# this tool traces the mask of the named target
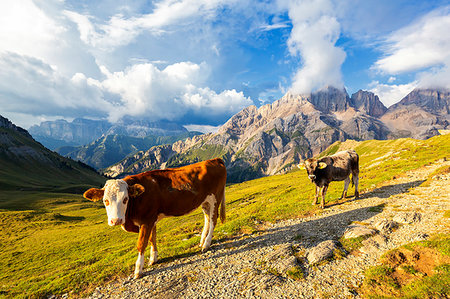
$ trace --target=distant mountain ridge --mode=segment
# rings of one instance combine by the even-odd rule
[[[29,133],[38,141],[47,147],[53,150],[63,146],[80,146],[88,144],[103,136],[114,135],[120,135],[143,138],[150,135],[161,136],[165,136],[180,135],[189,131],[182,126],[173,122],[163,121],[134,120],[128,117],[123,119],[117,123],[113,124],[103,120],[93,120],[81,118],[77,118],[70,122],[63,120],[49,121],[43,122],[39,125],[35,125],[29,128]]]
[[[237,182],[258,177],[287,171],[300,160],[318,153],[336,141],[343,141],[347,139],[363,140],[372,139],[389,139],[398,137],[396,126],[398,107],[407,115],[410,108],[413,112],[416,106],[432,120],[415,122],[407,128],[401,128],[402,137],[426,138],[439,134],[438,129],[448,129],[448,92],[432,92],[420,90],[413,92],[396,106],[386,108],[374,93],[361,90],[349,97],[346,91],[332,87],[328,87],[308,95],[293,95],[289,93],[274,103],[260,107],[250,106],[237,113],[214,134],[201,135],[169,145],[154,147],[147,151],[139,152],[106,169],[105,173],[112,176],[120,176],[152,169],[179,166],[218,156],[222,157],[227,165],[229,182]],[[440,112],[432,112],[434,106]],[[425,104],[421,98],[426,95]]]
[[[138,151],[145,150],[157,145],[168,144],[200,134],[199,132],[186,132],[176,135],[168,135],[164,136],[150,135],[143,137],[136,137],[124,135],[114,134],[103,135],[103,136],[86,145],[77,147],[61,147],[55,150],[60,154],[73,159],[81,161],[97,169],[102,169],[118,162],[127,156]]]

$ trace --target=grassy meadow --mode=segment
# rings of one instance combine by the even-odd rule
[[[120,227],[110,228],[106,222],[106,211],[101,203],[92,203],[83,199],[81,195],[54,192],[50,189],[45,191],[33,191],[31,187],[28,191],[7,190],[0,193],[0,269],[0,297],[43,297],[53,294],[69,293],[75,296],[88,293],[97,285],[117,276],[131,275],[137,255],[136,246],[137,234],[124,232]],[[305,216],[320,212],[317,206],[311,205],[314,194],[314,186],[307,178],[306,171],[295,170],[290,173],[258,179],[228,186],[226,191],[227,213],[227,222],[216,227],[212,246],[223,239],[257,232],[264,223]],[[354,148],[360,156],[360,189],[363,193],[377,188],[384,182],[409,171],[445,158],[450,159],[450,135],[442,135],[425,141],[406,139],[383,141],[346,142],[333,144],[324,154],[331,154],[341,149]],[[200,253],[198,245],[203,224],[203,215],[199,209],[189,215],[176,218],[166,218],[159,222],[157,239],[159,255],[163,262],[188,254]],[[343,182],[335,182],[330,185],[326,204],[336,202],[342,191]],[[349,195],[354,195],[350,186]]]

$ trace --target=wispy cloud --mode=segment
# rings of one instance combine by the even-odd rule
[[[431,12],[410,25],[400,29],[394,32],[386,39],[384,47],[384,57],[376,61],[372,68],[387,74],[400,74],[415,71],[422,71],[418,76],[419,85],[424,86],[445,84],[446,86],[450,86],[448,78],[450,65],[450,35],[447,33],[450,27],[450,5]]]
[[[186,25],[196,20],[202,19],[210,19],[214,17],[217,9],[234,1],[228,0],[187,0],[175,1],[165,0],[155,4],[155,7],[151,13],[139,16],[127,17],[121,14],[117,14],[113,16],[105,23],[99,23],[91,16],[68,10],[64,11],[64,15],[77,24],[81,40],[91,46],[105,50],[110,50],[120,46],[124,46],[135,40],[135,38],[144,32],[149,32],[155,35],[163,34],[174,25],[178,26],[182,25]]]

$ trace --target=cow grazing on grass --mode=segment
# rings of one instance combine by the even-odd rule
[[[345,180],[345,184],[341,199],[346,197],[348,188],[350,181],[350,174],[352,174],[352,180],[355,187],[355,198],[359,197],[358,187],[359,181],[359,155],[353,150],[348,150],[339,152],[331,156],[327,156],[319,159],[311,158],[304,161],[304,165],[311,180],[316,186],[316,192],[314,202],[313,204],[317,204],[319,193],[321,188],[321,208],[324,208],[324,204],[326,192],[331,181],[340,181]]]
[[[219,213],[219,205],[221,222],[225,222],[225,197],[226,169],[221,159],[214,159],[178,168],[149,171],[144,173],[128,176],[123,179],[108,180],[102,189],[91,188],[82,195],[92,201],[103,200],[107,213],[109,226],[121,225],[125,231],[139,233],[137,245],[138,253],[138,258],[136,262],[134,277],[139,278],[142,274],[144,263],[144,253],[149,240],[151,245],[150,265],[156,262],[157,258],[156,233],[156,222],[165,217],[186,215],[201,206],[204,214],[205,222],[201,237],[200,245],[203,252],[209,249]]]

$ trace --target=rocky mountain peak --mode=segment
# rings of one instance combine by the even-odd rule
[[[450,115],[450,89],[414,89],[404,98],[398,103],[392,106],[393,109],[402,106],[414,105],[421,108],[426,111],[432,113],[437,113],[440,115]]]
[[[380,117],[388,110],[380,100],[378,96],[371,92],[367,91],[360,90],[351,96],[351,104],[354,108],[371,116],[376,117]]]
[[[310,102],[319,110],[325,113],[330,113],[339,111],[343,111],[347,110],[350,106],[350,99],[346,90],[330,86],[328,86],[318,91],[313,93],[312,92],[309,98]]]

